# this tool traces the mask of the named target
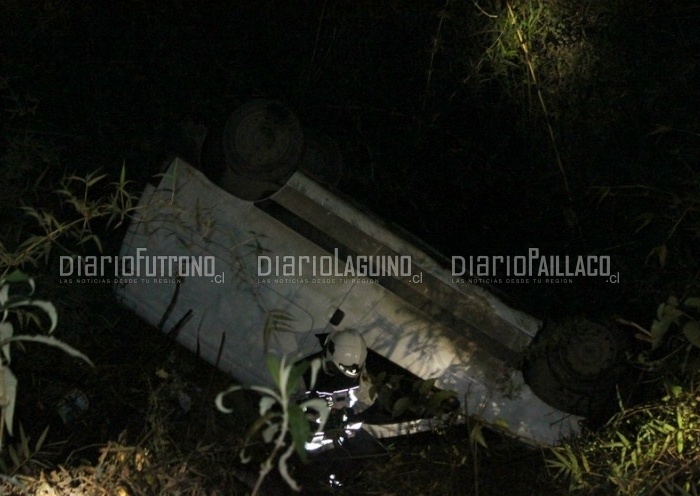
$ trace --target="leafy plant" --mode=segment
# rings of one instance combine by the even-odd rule
[[[0,472],[11,476],[19,472],[25,465],[32,464],[44,469],[50,466],[36,457],[43,449],[49,430],[48,425],[41,433],[37,441],[32,444],[21,423],[19,429],[19,439],[16,444],[7,446],[7,452],[11,463],[9,466],[4,460],[0,459]]]
[[[688,359],[693,351],[696,355],[700,345],[700,297],[694,296],[687,297],[681,300],[672,295],[668,297],[667,301],[660,304],[657,309],[656,316],[649,330],[635,323],[621,319],[617,321],[637,329],[637,338],[650,343],[649,349],[642,351],[636,358],[635,363],[647,370],[657,370],[666,365],[681,366],[681,372],[685,374],[688,364]],[[668,360],[684,350],[686,351],[686,359],[681,361],[674,361]],[[666,352],[662,356],[658,356],[661,351]]]
[[[589,433],[583,439],[550,449],[547,464],[550,469],[555,471],[554,477],[564,481],[570,490],[584,493],[632,495],[645,494],[685,494],[692,491],[700,474],[700,415],[698,411],[698,386],[686,389],[672,387],[661,401],[624,410],[615,415],[600,433]]]
[[[52,250],[56,246],[63,248],[67,252],[72,252],[66,246],[69,241],[72,246],[81,246],[91,242],[102,252],[101,241],[93,230],[95,221],[102,220],[109,227],[118,228],[136,208],[136,199],[128,190],[129,182],[126,178],[126,167],[122,166],[119,180],[106,186],[102,184],[107,175],[94,172],[83,177],[71,175],[64,178],[61,187],[55,191],[59,198],[61,206],[73,212],[70,219],[60,219],[53,210],[23,207],[25,214],[34,220],[40,231],[28,237],[13,250],[0,243],[0,272],[7,272],[13,268],[20,267],[27,263],[35,265],[42,259],[47,262]],[[108,189],[101,194],[96,194],[95,189],[103,186]]]
[[[51,302],[31,298],[36,287],[33,279],[20,272],[16,271],[0,279],[0,311],[2,315],[0,322],[0,447],[1,450],[5,428],[11,436],[13,432],[13,422],[18,382],[9,366],[11,362],[11,343],[16,342],[37,342],[58,348],[68,354],[79,358],[92,366],[93,365],[89,358],[69,345],[51,336],[58,323],[58,316],[54,306]],[[15,328],[9,316],[14,315],[23,328],[29,320],[39,324],[39,316],[34,312],[26,309],[34,307],[42,310],[50,319],[49,335],[33,335],[25,334],[15,335]],[[10,290],[12,286],[22,284],[29,287],[29,294],[12,294]]]
[[[650,336],[652,349],[658,348],[670,329],[674,327],[681,329],[682,333],[690,344],[700,349],[700,323],[696,315],[690,313],[700,311],[700,297],[690,297],[685,299],[681,302],[674,296],[670,296],[666,303],[661,303],[657,310],[657,315],[651,327]]]
[[[259,386],[233,386],[217,395],[216,405],[219,410],[225,413],[230,413],[234,410],[224,405],[225,396],[233,392],[248,389],[262,394],[259,403],[259,419],[252,427],[249,437],[260,431],[264,442],[272,445],[272,450],[260,466],[259,474],[252,492],[253,496],[257,495],[264,480],[271,470],[276,460],[279,473],[291,488],[297,492],[301,489],[289,473],[287,463],[292,454],[296,451],[302,460],[306,460],[305,444],[313,433],[306,412],[311,410],[317,413],[316,432],[322,432],[330,411],[322,398],[312,398],[297,404],[295,396],[304,373],[311,367],[311,379],[310,388],[314,385],[322,363],[318,358],[310,363],[288,364],[285,356],[280,360],[277,356],[270,354],[267,360],[267,366],[277,389]],[[248,463],[251,459],[243,448],[240,455],[243,462]]]

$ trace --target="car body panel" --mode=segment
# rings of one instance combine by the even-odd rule
[[[320,350],[316,334],[332,331],[331,319],[343,316],[338,328],[351,327],[361,332],[369,348],[421,378],[437,378],[436,387],[456,391],[468,414],[480,416],[484,421],[526,441],[550,445],[578,432],[580,418],[553,408],[534,395],[512,363],[524,352],[543,324],[539,320],[511,308],[482,287],[454,281],[449,271],[411,239],[394,233],[385,224],[298,172],[272,197],[259,203],[241,200],[214,185],[201,172],[180,159],[173,160],[157,187],[149,185],[141,197],[138,212],[126,235],[119,255],[134,260],[133,276],[123,276],[114,289],[122,303],[165,332],[177,327],[177,341],[245,384],[272,385],[265,363],[265,355],[271,352],[299,359]],[[334,257],[342,271],[348,256],[411,256],[410,276],[348,277],[324,277],[301,273],[260,276],[259,256],[302,255],[312,257]],[[159,274],[166,277],[144,277],[149,271],[149,256],[213,257],[216,273],[197,277]],[[364,428],[378,436],[396,435],[435,425],[433,420]]]

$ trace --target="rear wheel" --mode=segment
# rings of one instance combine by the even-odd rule
[[[291,110],[281,103],[273,100],[254,100],[243,105],[234,111],[223,125],[217,126],[210,130],[204,142],[201,159],[202,169],[209,179],[230,193],[244,200],[255,201],[269,197],[282,187],[295,171],[303,149],[303,133],[300,122]]]

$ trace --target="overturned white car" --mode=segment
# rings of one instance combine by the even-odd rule
[[[586,413],[576,406],[597,391],[597,381],[614,367],[617,351],[615,343],[600,326],[591,325],[551,357],[533,362],[530,374],[541,389],[536,395],[518,368],[544,323],[510,307],[486,289],[453,278],[448,263],[405,234],[400,235],[303,172],[302,135],[296,120],[280,103],[263,101],[240,108],[227,122],[203,172],[180,159],[173,159],[157,185],[148,185],[141,198],[138,213],[123,242],[120,257],[128,261],[114,289],[122,303],[165,332],[172,332],[180,343],[245,384],[271,385],[264,359],[267,353],[287,355],[294,361],[319,351],[318,335],[344,326],[359,330],[369,347],[368,369],[375,374],[385,366],[418,379],[435,379],[434,388],[455,391],[465,412],[526,441],[550,445],[579,432],[581,417],[563,410]],[[434,427],[437,418],[371,416],[362,427],[377,438],[407,434]]]

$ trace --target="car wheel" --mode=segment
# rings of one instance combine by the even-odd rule
[[[303,133],[300,122],[291,110],[281,103],[273,100],[254,100],[243,105],[234,111],[224,123],[210,129],[203,144],[201,158],[202,170],[209,179],[223,189],[239,198],[250,201],[258,201],[270,196],[283,186],[295,171],[303,150]]]
[[[529,352],[524,364],[523,373],[526,381],[536,395],[549,404],[563,411],[593,419],[612,413],[617,405],[616,388],[625,371],[625,350],[627,346],[624,334],[617,327],[606,327],[586,320],[563,325],[546,325],[538,335]]]

